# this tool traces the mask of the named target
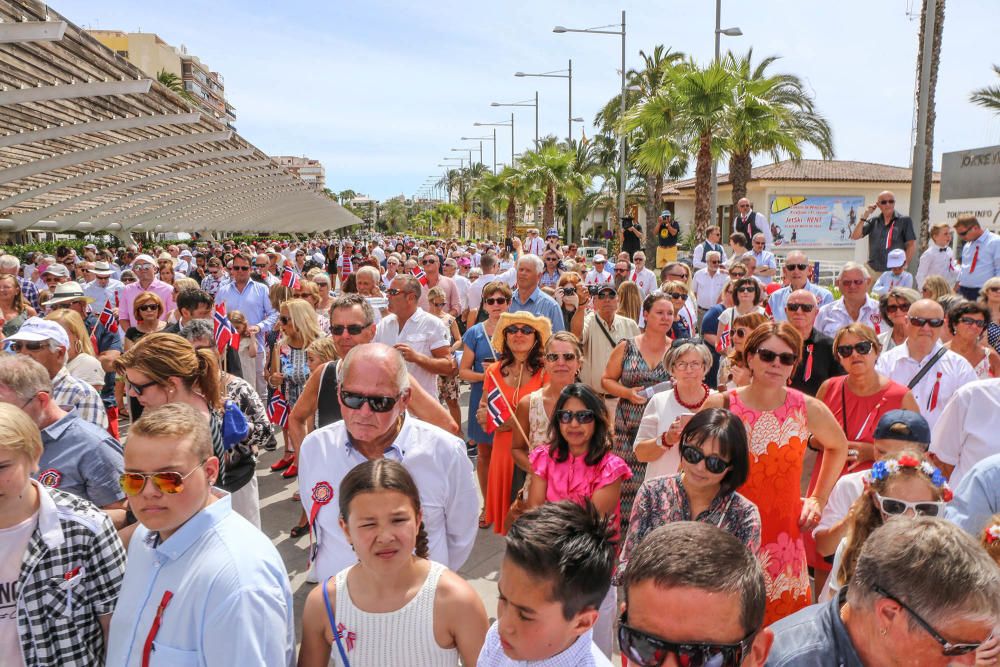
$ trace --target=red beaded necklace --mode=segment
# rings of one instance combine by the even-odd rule
[[[702,382],[702,387],[704,391],[704,395],[700,400],[693,404],[686,403],[682,400],[676,386],[674,392],[674,396],[678,403],[689,410],[695,411],[701,408],[701,407],[707,399],[710,393],[710,389],[708,385]]]

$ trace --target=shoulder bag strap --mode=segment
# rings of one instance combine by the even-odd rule
[[[841,381],[841,390],[842,416],[841,414],[843,429],[845,434],[849,439],[848,429],[846,421],[846,391],[845,389],[846,381]]]
[[[919,371],[910,381],[907,385],[908,389],[912,390],[931,369],[944,354],[947,350],[942,346],[938,351]]]
[[[613,339],[600,317],[595,311],[594,314],[594,319],[598,324],[602,332],[609,342],[613,348],[617,346],[617,343]]]
[[[329,598],[328,591],[328,587],[331,580],[336,580],[332,575],[323,584],[323,596],[325,605],[335,642],[339,651],[344,667],[350,667],[350,663],[347,657],[335,619]]]

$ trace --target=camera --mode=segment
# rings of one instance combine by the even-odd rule
[[[599,285],[587,285],[588,293],[592,296],[594,296],[598,294],[600,287]]]

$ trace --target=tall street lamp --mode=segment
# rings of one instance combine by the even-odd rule
[[[473,124],[476,127],[511,127],[511,164],[514,165],[514,115],[512,111],[509,123],[505,122],[487,123],[477,122]]]
[[[572,118],[572,61],[570,58],[567,70],[557,70],[549,72],[535,73],[515,72],[514,76],[519,78],[528,77],[553,78],[564,78],[568,80],[568,118]],[[572,140],[572,122],[568,122],[568,138]],[[536,108],[536,126],[537,124],[537,106]],[[536,128],[536,145],[537,143],[537,126]],[[537,101],[537,91],[536,93],[536,103]]]
[[[739,27],[721,28],[721,0],[716,0],[715,26],[714,37],[714,60],[717,65],[720,61],[720,40],[722,35],[730,37],[737,37],[743,34]],[[710,203],[712,219],[714,225],[718,214],[718,190],[717,161],[713,155],[712,164],[710,198]]]
[[[468,152],[469,158],[468,156],[468,161],[470,168],[473,164],[472,153],[473,149],[469,148],[452,148],[449,150],[456,152]],[[480,161],[481,163],[481,158]]]
[[[462,141],[473,140],[471,141],[480,140],[480,162],[482,162],[482,141],[493,141],[493,174],[496,175],[497,171],[496,148],[496,131],[495,127],[492,131],[492,136],[468,137],[461,137]]]
[[[513,103],[504,103],[492,102],[491,107],[534,107],[535,111],[535,148],[538,149],[539,133],[539,120],[538,116],[539,112],[538,103],[538,93],[536,90],[533,102],[529,100]]]
[[[626,47],[626,12],[622,9],[621,16],[620,30],[611,30],[616,24],[585,29],[575,29],[562,26],[554,26],[553,33],[565,33],[569,32],[599,34],[616,35],[621,35],[621,86],[620,97],[621,103],[620,114],[623,118],[625,114],[626,69],[625,65]],[[620,186],[618,212],[619,226],[624,215],[625,205],[626,162],[625,147],[625,134],[621,132],[619,149],[620,155]]]

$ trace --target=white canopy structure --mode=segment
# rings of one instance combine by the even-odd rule
[[[329,231],[363,222],[327,196],[314,191],[228,127],[204,113],[40,2],[29,0],[0,0],[0,233],[30,230],[108,232],[125,239],[131,231],[207,233],[222,231],[299,232]]]

